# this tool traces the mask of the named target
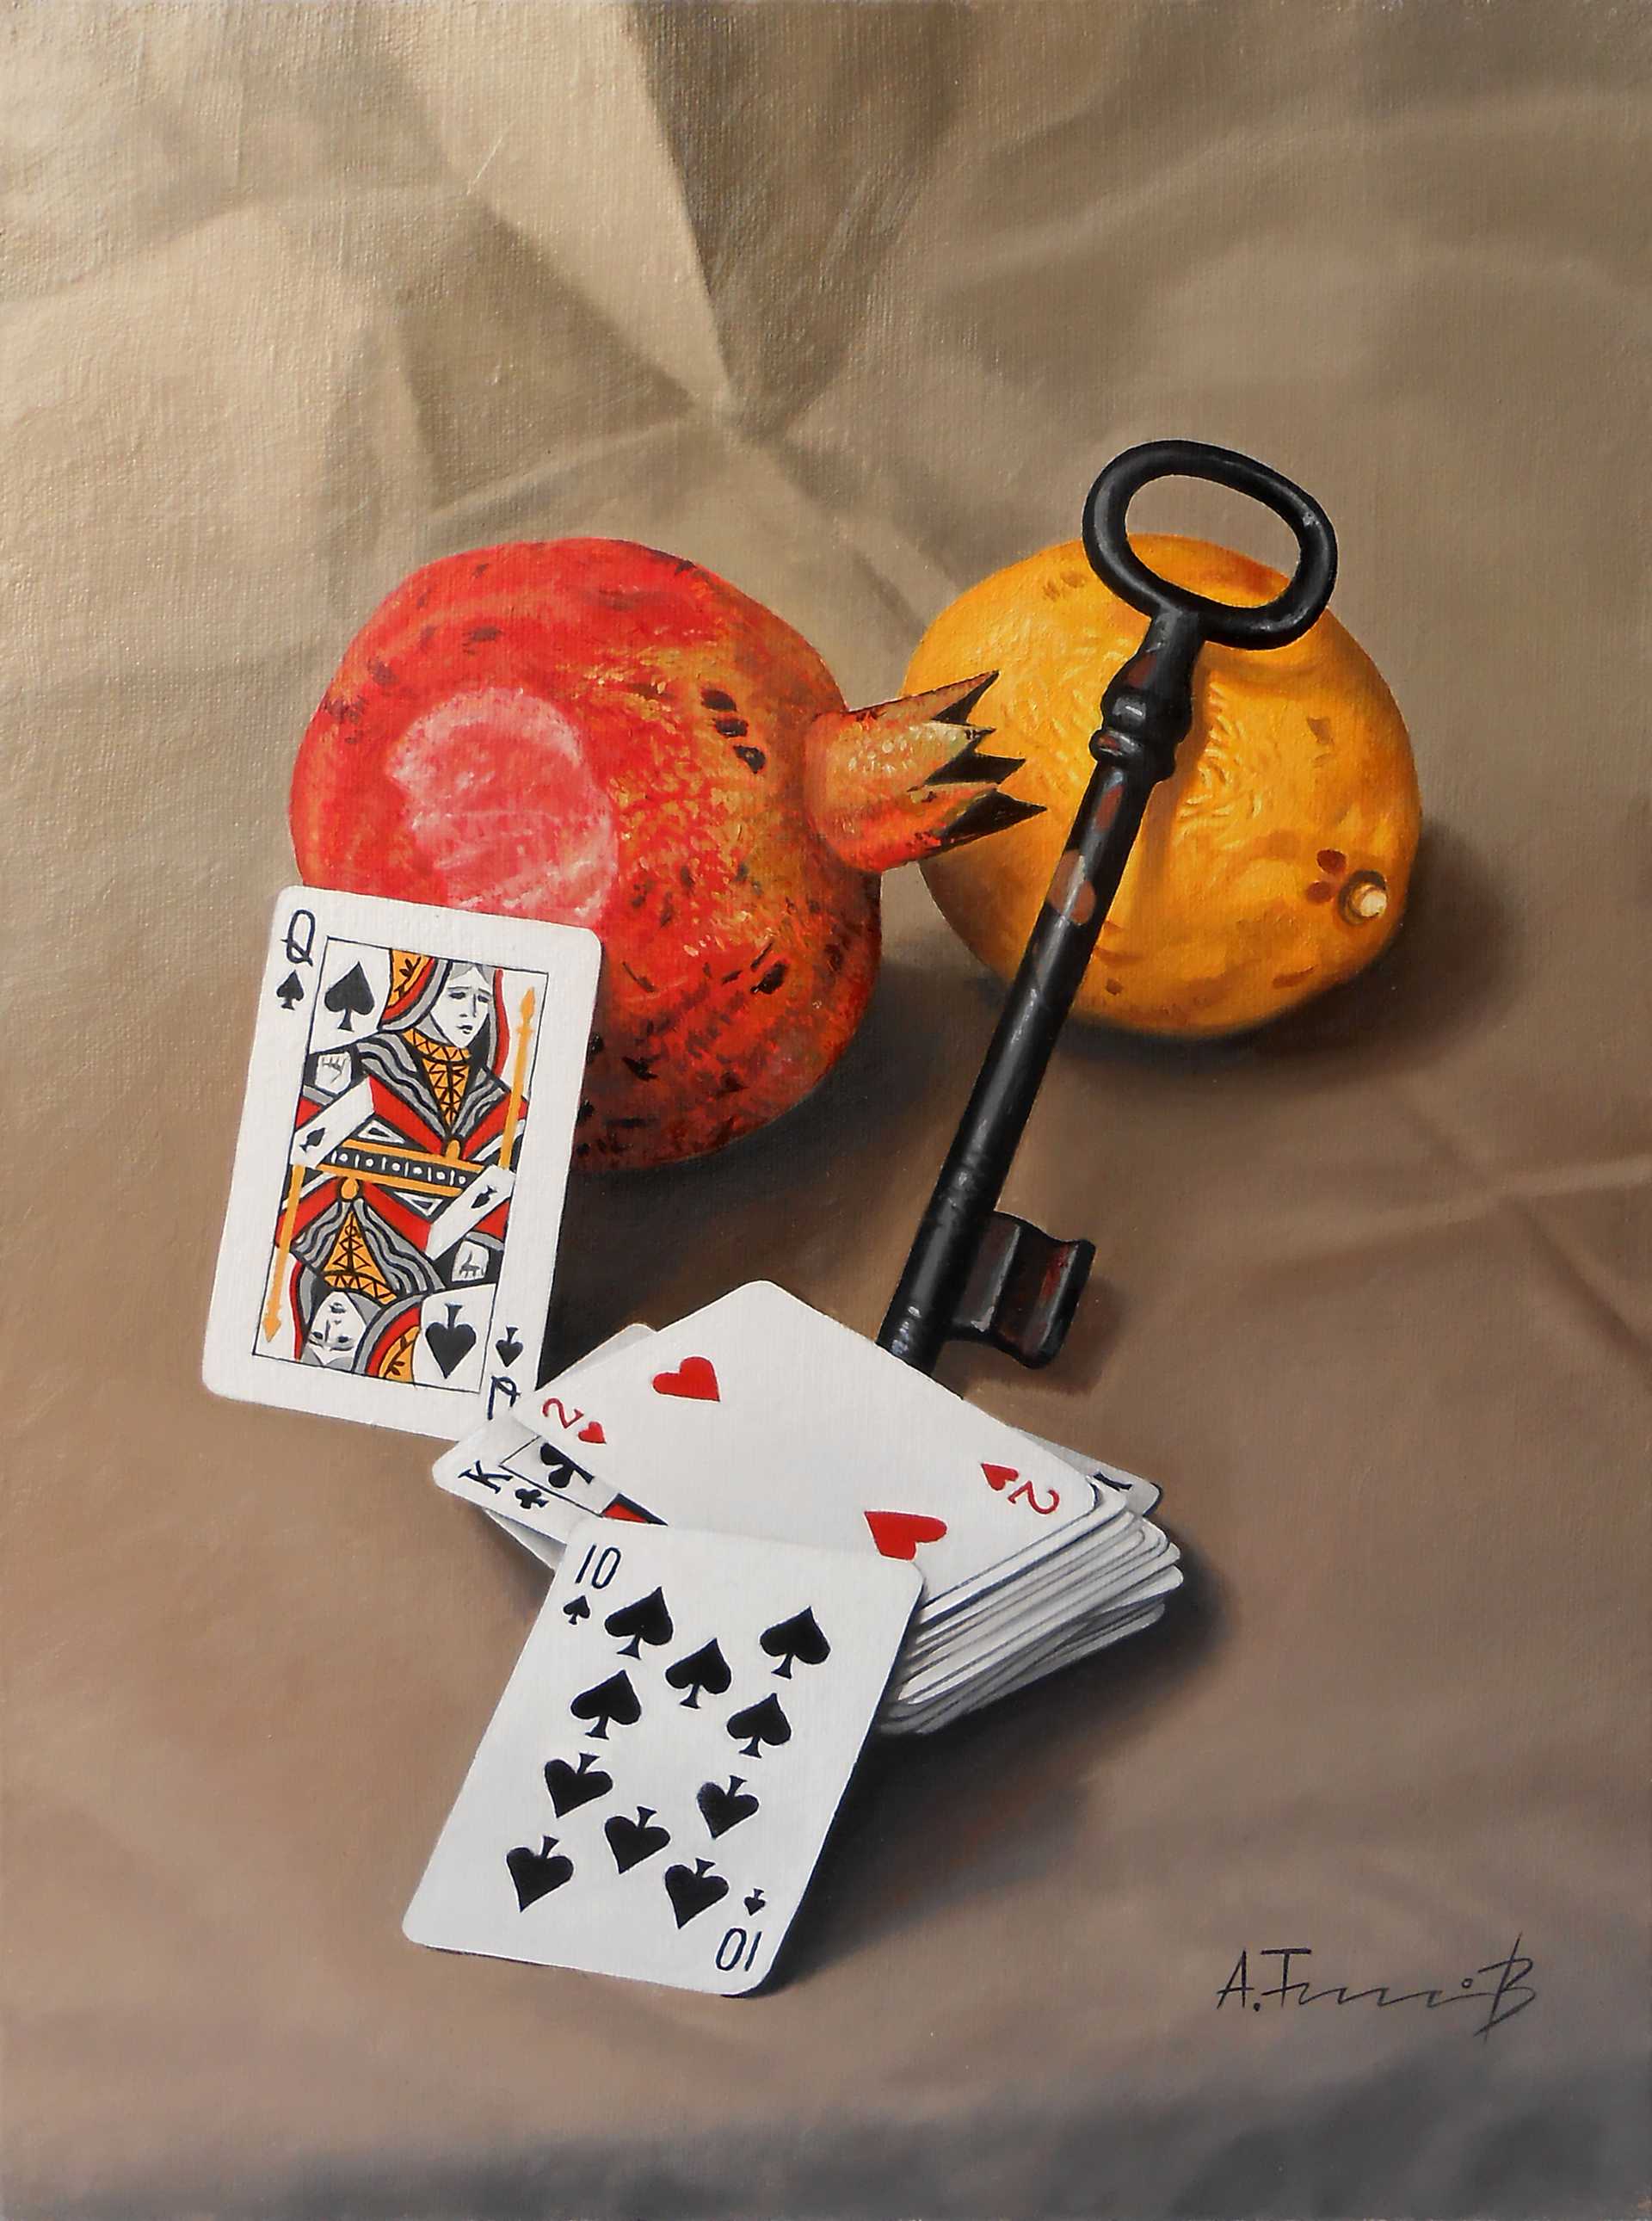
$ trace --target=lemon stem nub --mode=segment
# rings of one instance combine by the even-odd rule
[[[1352,874],[1343,887],[1339,905],[1343,915],[1350,923],[1359,923],[1373,922],[1385,915],[1389,903],[1387,884],[1382,874],[1373,870]]]

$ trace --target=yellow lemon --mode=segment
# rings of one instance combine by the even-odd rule
[[[1254,1026],[1353,976],[1382,951],[1400,923],[1420,829],[1420,802],[1410,741],[1398,708],[1374,666],[1344,627],[1327,613],[1294,645],[1266,653],[1206,647],[1197,666],[1193,725],[1179,749],[1174,776],[1157,788],[1076,1001],[1079,1011],[1130,1029],[1182,1036],[1219,1035]],[[1010,789],[1045,815],[923,863],[924,876],[942,913],[972,952],[1004,978],[1016,969],[1094,764],[1088,748],[1104,684],[1140,642],[1146,620],[1099,583],[1077,541],[1050,547],[979,581],[942,612],[922,638],[906,674],[907,692],[940,684],[961,670],[998,671],[976,715],[992,729],[992,751],[1026,757]],[[1216,599],[1252,606],[1272,598],[1286,583],[1279,573],[1242,555],[1198,539],[1144,533],[1132,541],[1150,569]]]

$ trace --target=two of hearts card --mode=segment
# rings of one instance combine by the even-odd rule
[[[598,938],[579,929],[295,886],[277,902],[206,1338],[204,1379],[220,1394],[438,1437],[440,1486],[486,1512],[551,1571],[547,1596],[404,1920],[419,1943],[740,1995],[767,1982],[868,1734],[929,1731],[1152,1623],[1182,1577],[1149,1484],[1000,1422],[778,1286],[753,1282],[662,1329],[631,1326],[545,1386],[537,1373],[601,963]]]

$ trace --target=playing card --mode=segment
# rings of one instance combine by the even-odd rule
[[[1097,1487],[1059,1457],[770,1283],[744,1286],[637,1346],[589,1367],[566,1424],[554,1408],[537,1419],[551,1444],[598,1479],[662,1521],[874,1553],[917,1564],[925,1580],[925,1614],[1058,1548],[1061,1530],[1096,1507]]]
[[[560,1560],[568,1518],[579,1510],[606,1511],[616,1493],[513,1412],[486,1422],[436,1461],[432,1472],[439,1487],[479,1508],[542,1561],[554,1567]],[[589,1366],[651,1336],[653,1329],[639,1322],[624,1327],[523,1400],[518,1409],[535,1413],[542,1406],[572,1414],[573,1385]]]
[[[585,1513],[571,1518],[563,1563],[483,1740],[403,1924],[410,1940],[438,1948],[597,1971],[734,1996],[758,1986],[772,1969],[877,1708],[921,1585],[915,1568],[879,1558],[679,1527],[624,1524]]]
[[[531,1392],[552,1273],[601,951],[594,935],[577,929],[294,887],[277,903],[206,1340],[203,1376],[215,1392],[450,1438]]]
[[[1144,1517],[1149,1516],[1161,1498],[1162,1492],[1157,1484],[1045,1437],[1029,1433],[1029,1437],[1081,1473],[1123,1492],[1130,1509]]]

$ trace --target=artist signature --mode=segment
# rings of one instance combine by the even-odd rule
[[[1518,1935],[1507,1955],[1480,1967],[1448,1988],[1433,1986],[1392,1993],[1386,1983],[1352,1990],[1345,1982],[1317,1988],[1302,1974],[1292,1979],[1292,1964],[1312,1957],[1311,1947],[1269,1947],[1254,1953],[1242,1949],[1231,1974],[1217,1994],[1217,2010],[1232,2004],[1261,2013],[1268,2001],[1275,2001],[1280,2011],[1292,2004],[1297,2008],[1328,2002],[1338,2006],[1372,2000],[1379,2008],[1421,2001],[1427,2011],[1480,2001],[1488,2008],[1471,2032],[1483,2037],[1533,2003],[1538,1993],[1530,1983],[1535,1961],[1522,1953],[1522,1937]],[[1273,1969],[1259,1967],[1253,1980],[1251,1959],[1278,1961],[1277,1979],[1261,1986]]]

